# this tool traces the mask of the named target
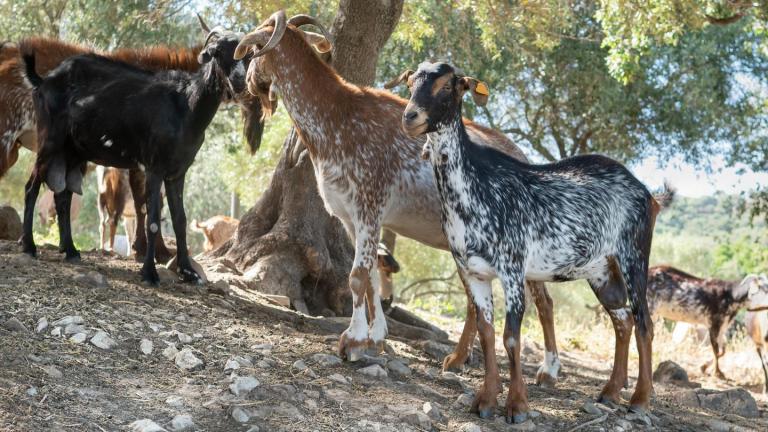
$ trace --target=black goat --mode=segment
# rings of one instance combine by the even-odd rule
[[[80,256],[72,241],[69,219],[69,210],[72,193],[81,193],[82,176],[86,161],[119,168],[138,168],[146,172],[146,189],[149,206],[147,232],[148,246],[141,274],[143,280],[154,284],[159,281],[155,265],[155,238],[158,234],[160,221],[160,188],[164,181],[176,238],[178,262],[181,276],[186,281],[202,281],[191,265],[186,244],[186,218],[183,205],[183,195],[185,175],[203,142],[205,131],[223,100],[228,100],[245,90],[245,75],[248,59],[234,61],[233,53],[242,35],[217,29],[209,32],[198,60],[203,66],[197,73],[174,71],[152,72],[92,54],[68,58],[43,79],[36,73],[34,53],[24,52],[27,79],[33,86],[38,129],[39,151],[34,168],[26,187],[24,222],[23,251],[35,257],[36,251],[32,235],[33,212],[40,185],[44,180],[54,192],[62,247],[67,260],[79,260]]]
[[[483,417],[492,416],[500,383],[494,350],[492,279],[499,277],[505,292],[506,312],[504,343],[510,362],[510,387],[506,405],[507,422],[525,421],[528,412],[527,391],[521,375],[520,350],[520,329],[525,307],[524,280],[551,281],[587,279],[601,303],[611,314],[617,334],[616,363],[625,362],[631,330],[618,326],[631,314],[637,324],[636,336],[640,361],[637,386],[630,402],[632,409],[647,409],[651,392],[651,358],[653,330],[646,300],[646,278],[654,221],[660,206],[648,190],[621,164],[603,156],[579,156],[548,165],[531,165],[473,141],[467,133],[461,117],[462,96],[468,89],[477,103],[484,104],[489,94],[485,83],[460,75],[451,65],[425,63],[407,79],[412,95],[402,117],[403,130],[411,136],[429,134],[423,156],[431,159],[441,199],[443,228],[458,266],[465,275],[477,310],[478,326],[486,364],[485,381],[471,408]],[[601,393],[601,399],[617,403],[626,378],[626,365],[616,369]]]

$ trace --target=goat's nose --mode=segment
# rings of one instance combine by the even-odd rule
[[[404,120],[408,121],[412,121],[413,120],[418,116],[418,112],[414,110],[410,111],[405,112],[403,116]]]

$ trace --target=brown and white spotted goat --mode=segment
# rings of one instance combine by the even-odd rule
[[[439,199],[431,166],[418,158],[425,138],[407,136],[399,126],[399,119],[407,101],[386,91],[347,83],[315,53],[315,49],[326,51],[331,49],[327,32],[312,18],[301,14],[287,21],[283,11],[274,14],[257,29],[243,38],[236,52],[237,58],[243,58],[252,48],[254,57],[249,68],[247,81],[250,91],[266,103],[264,111],[268,112],[275,99],[273,89],[277,90],[312,160],[320,194],[329,212],[341,220],[355,245],[355,256],[349,282],[353,298],[353,315],[350,325],[339,340],[339,353],[346,358],[355,361],[369,344],[380,346],[386,337],[387,329],[380,302],[377,248],[382,227],[436,248],[448,250],[448,241],[441,229]],[[550,382],[555,381],[559,367],[552,318],[552,303],[543,284],[537,283],[531,286],[545,332],[545,343],[548,354],[536,380]],[[459,367],[467,358],[477,331],[474,305],[468,302],[466,324],[456,351],[445,359],[444,368]],[[467,121],[467,129],[477,141],[522,160],[525,156],[504,135]],[[298,29],[305,24],[314,24],[326,37]],[[365,305],[366,299],[371,322],[369,327]]]
[[[487,85],[462,75],[447,63],[423,63],[408,79],[412,96],[402,116],[403,129],[410,136],[428,136],[423,155],[433,167],[441,202],[442,224],[457,265],[466,278],[476,307],[486,369],[485,381],[477,393],[471,409],[483,417],[494,416],[500,384],[495,353],[494,314],[491,281],[499,277],[505,294],[506,317],[504,344],[509,358],[510,386],[505,410],[507,422],[522,422],[527,418],[529,409],[520,360],[520,329],[525,308],[524,285],[526,279],[543,281],[588,280],[602,306],[616,315],[626,314],[627,300],[636,325],[636,337],[640,363],[637,385],[630,402],[631,410],[647,409],[652,389],[651,370],[653,329],[647,306],[645,289],[653,227],[660,206],[647,189],[620,163],[599,155],[576,156],[550,165],[531,165],[482,145],[468,133],[461,117],[462,97],[469,90],[477,104],[485,105],[488,95]],[[618,364],[629,349],[617,341],[614,374],[601,392],[600,398],[616,403],[625,380],[616,380]]]
[[[764,301],[768,290],[768,282],[764,277],[748,276],[742,281],[727,281],[715,279],[702,279],[670,266],[657,266],[649,270],[647,295],[651,314],[655,317],[662,317],[670,320],[706,326],[709,331],[709,337],[714,356],[712,373],[720,379],[726,379],[719,367],[719,358],[725,354],[725,333],[738,312],[742,309],[762,305],[768,305],[768,301]],[[706,363],[701,367],[704,372],[710,363]]]

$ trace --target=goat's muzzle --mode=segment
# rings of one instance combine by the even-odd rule
[[[402,119],[402,127],[404,132],[411,137],[416,137],[425,133],[428,128],[428,117],[425,111],[413,107],[409,104],[403,114]]]

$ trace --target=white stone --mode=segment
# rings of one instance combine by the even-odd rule
[[[328,376],[328,379],[335,382],[345,385],[349,385],[349,381],[342,375],[338,373],[334,373],[334,374]]]
[[[152,353],[153,349],[153,342],[150,340],[145,338],[140,340],[139,347],[140,351],[145,355],[149,355]]]
[[[437,405],[431,402],[427,401],[422,405],[422,411],[432,419],[436,421],[441,421],[442,415]]]
[[[62,334],[62,328],[57,326],[51,331],[51,335],[55,337],[60,337]]]
[[[237,360],[233,359],[229,359],[226,363],[224,367],[224,371],[227,372],[236,370],[240,368],[240,364]]]
[[[62,318],[51,323],[52,326],[66,326],[70,324],[83,324],[84,322],[83,318],[80,316],[75,315],[73,316],[66,316]]]
[[[43,369],[48,376],[55,379],[58,379],[63,377],[63,373],[53,365],[48,365],[50,366],[44,366]]]
[[[170,360],[173,360],[179,352],[177,348],[176,348],[174,344],[172,344],[168,346],[163,350],[163,356]]]
[[[260,383],[256,378],[251,376],[243,377],[238,376],[234,379],[233,383],[229,387],[230,391],[237,396],[243,396],[247,394],[257,387],[258,387]]]
[[[118,344],[114,340],[109,337],[105,332],[100,330],[91,338],[90,342],[95,346],[104,350],[108,350],[116,346]]]
[[[302,360],[298,360],[293,363],[292,367],[300,371],[303,371],[307,369],[307,367],[306,363]]]
[[[175,357],[175,362],[178,367],[185,370],[192,371],[198,370],[204,368],[204,362],[195,355],[190,348],[183,348]]]
[[[193,341],[192,337],[184,333],[178,331],[177,335],[179,342],[183,344],[188,344],[192,342]]]
[[[129,430],[133,432],[167,432],[167,430],[163,428],[153,421],[149,419],[142,419],[132,422],[129,427]]]
[[[27,395],[33,397],[37,395],[38,393],[38,391],[36,387],[33,386],[26,390]]]
[[[387,372],[378,364],[375,364],[358,370],[359,373],[369,376],[377,378],[384,378],[388,376]]]
[[[170,406],[178,409],[184,406],[184,400],[182,397],[178,396],[169,396],[165,401],[166,404]]]
[[[36,333],[40,333],[44,331],[48,326],[49,324],[47,318],[43,317],[38,320],[36,327]]]
[[[231,415],[233,419],[239,423],[247,423],[250,419],[250,415],[248,411],[241,407],[237,406],[232,409]]]
[[[64,327],[64,334],[66,335],[70,335],[78,333],[87,333],[87,332],[86,328],[82,325],[72,323],[74,324],[69,324]]]
[[[87,334],[83,333],[77,333],[75,334],[69,338],[69,342],[70,341],[74,343],[80,344],[86,341],[87,337]]]
[[[171,422],[171,428],[177,432],[193,430],[195,427],[195,425],[190,414],[179,414],[174,417]]]
[[[343,362],[338,356],[323,353],[313,354],[312,359],[319,365],[325,367],[329,367],[339,365]]]
[[[480,426],[474,423],[466,423],[461,426],[460,431],[463,432],[483,432]]]

